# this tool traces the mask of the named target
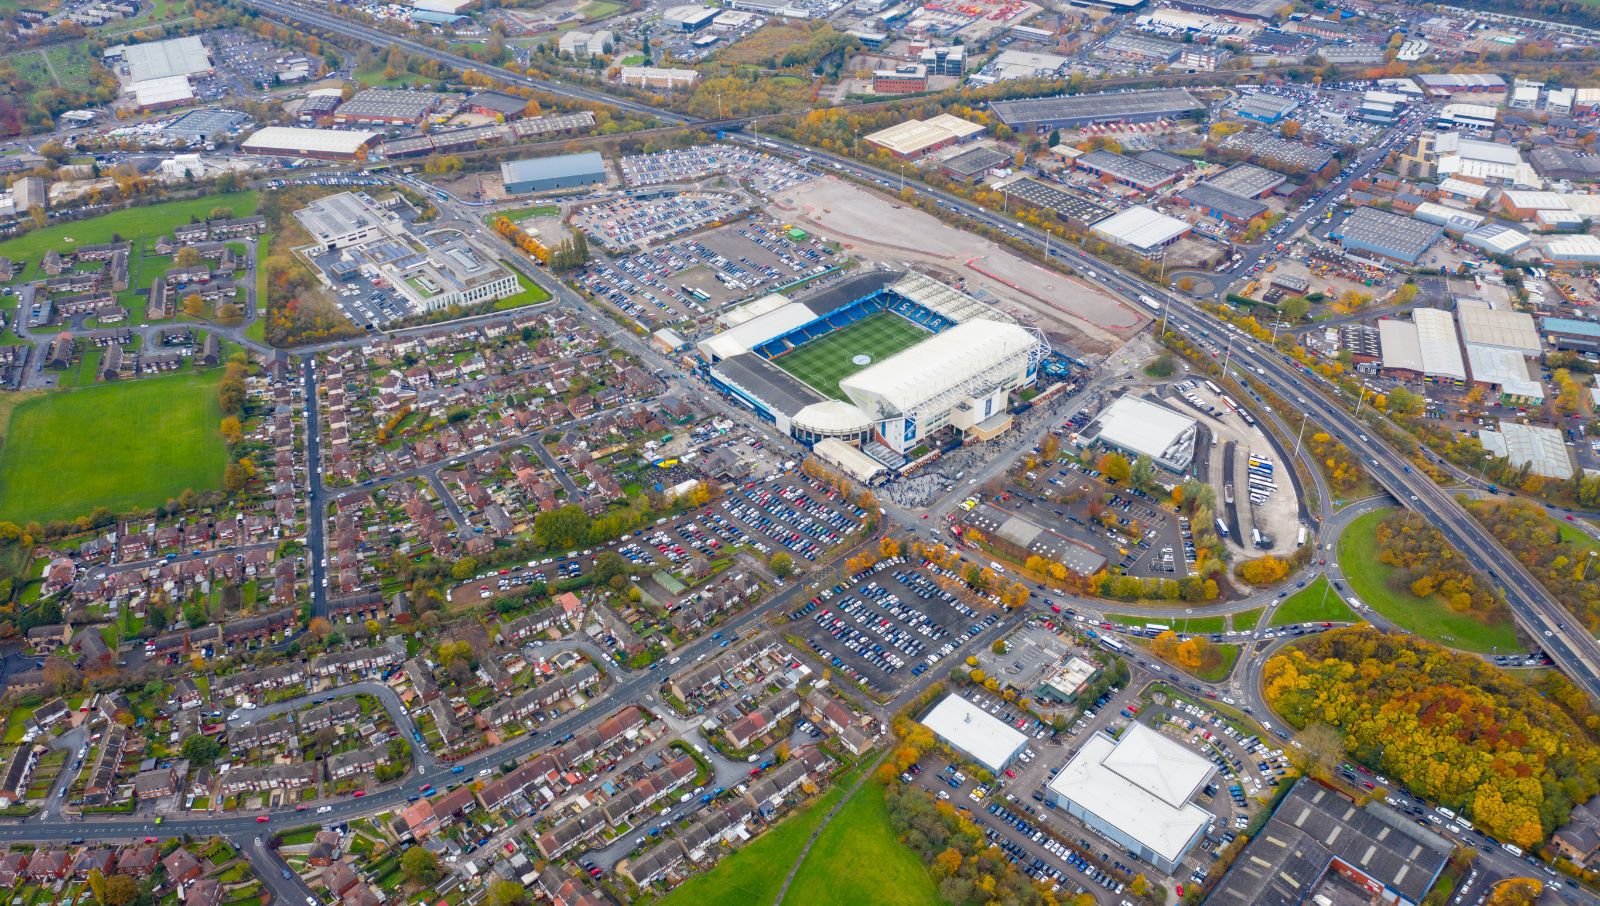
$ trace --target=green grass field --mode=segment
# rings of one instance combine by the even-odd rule
[[[1467,615],[1455,613],[1436,598],[1421,600],[1405,589],[1390,588],[1389,580],[1395,569],[1377,559],[1376,528],[1392,510],[1380,510],[1360,516],[1349,525],[1340,538],[1337,551],[1340,563],[1352,590],[1359,599],[1400,628],[1449,647],[1475,652],[1511,651],[1520,649],[1514,625],[1508,619],[1488,624]]]
[[[1236,612],[1231,615],[1232,624],[1231,628],[1235,631],[1247,631],[1255,628],[1264,612],[1264,608],[1257,608],[1249,610]]]
[[[110,242],[115,234],[127,240],[155,239],[190,221],[192,217],[204,218],[214,207],[229,207],[237,218],[256,213],[257,197],[255,191],[243,191],[127,209],[79,222],[63,224],[33,231],[0,244],[0,257],[28,261],[27,270],[20,280],[36,280],[38,260],[50,249]],[[147,287],[151,274],[141,274],[140,278]]]
[[[806,841],[826,816],[830,808],[841,799],[861,768],[856,768],[840,776],[825,794],[736,852],[726,857],[709,871],[694,876],[660,900],[660,906],[744,906],[773,903],[789,868],[798,856]]]
[[[1285,600],[1274,613],[1270,626],[1280,626],[1311,622],[1359,622],[1359,618],[1338,593],[1332,589],[1326,577],[1320,576],[1314,582]]]
[[[87,46],[81,42],[52,46],[46,51],[51,65],[63,88],[78,90],[88,90],[91,86],[91,67],[94,61]]]
[[[1175,632],[1191,634],[1205,634],[1223,632],[1226,628],[1224,615],[1196,617],[1183,617],[1173,618],[1116,614],[1107,614],[1106,619],[1112,622],[1128,626],[1143,626],[1153,623],[1170,626]]]
[[[923,906],[940,903],[937,888],[928,870],[912,850],[900,844],[888,817],[883,787],[877,782],[866,782],[828,825],[805,858],[783,902],[792,906],[854,906],[859,903],[880,906]]]
[[[82,515],[99,505],[117,512],[156,506],[187,489],[204,490],[220,487],[226,452],[218,431],[221,414],[215,391],[223,372],[218,370],[102,385],[34,397],[18,406],[10,417],[4,446],[0,450],[0,518],[16,521],[67,519]]]
[[[484,221],[491,224],[496,218],[503,216],[512,221],[516,222],[535,217],[543,217],[558,216],[561,208],[557,205],[538,205],[531,207],[504,210],[495,212],[484,217]]]
[[[834,399],[845,399],[838,383],[871,364],[875,364],[928,338],[928,332],[896,314],[884,311],[872,314],[860,321],[798,348],[774,360],[777,365],[822,394]],[[870,357],[870,362],[858,365],[853,359],[860,354]]]

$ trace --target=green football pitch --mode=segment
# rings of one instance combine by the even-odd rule
[[[845,397],[839,386],[840,381],[928,338],[931,333],[896,314],[881,310],[860,321],[797,348],[774,360],[776,364],[823,395],[844,401]],[[858,363],[857,356],[865,356],[867,360]]]

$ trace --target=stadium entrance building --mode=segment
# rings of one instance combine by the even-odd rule
[[[767,297],[725,317],[734,326],[696,344],[712,384],[810,448],[828,440],[855,447],[893,470],[927,449],[943,443],[990,439],[1012,425],[1010,394],[1036,383],[1040,363],[1052,351],[1040,331],[1020,325],[994,308],[922,274],[876,271],[853,276],[800,301]]]

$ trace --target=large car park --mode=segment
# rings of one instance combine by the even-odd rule
[[[708,316],[729,304],[757,296],[797,280],[819,276],[837,265],[831,249],[814,241],[798,240],[781,229],[783,225],[754,215],[733,224],[606,261],[596,260],[578,278],[588,292],[609,302],[642,324]]]
[[[970,595],[937,585],[932,578],[940,568],[931,563],[900,557],[887,558],[824,591],[788,614],[798,630],[802,630],[812,651],[825,663],[881,695],[923,673],[999,620],[996,613],[984,613],[969,603]]]

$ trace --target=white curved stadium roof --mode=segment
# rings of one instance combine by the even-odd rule
[[[797,428],[825,435],[855,434],[867,430],[871,424],[871,418],[856,406],[844,401],[827,400],[804,407],[792,417],[791,422]]]
[[[841,381],[840,388],[864,411],[877,418],[893,417],[915,409],[920,405],[1009,360],[1024,356],[1041,343],[1030,331],[1015,324],[980,319],[962,323],[871,366]]]
[[[707,359],[720,360],[744,353],[774,338],[806,324],[816,319],[816,315],[807,307],[798,303],[789,303],[743,322],[723,332],[700,341],[696,346]]]

